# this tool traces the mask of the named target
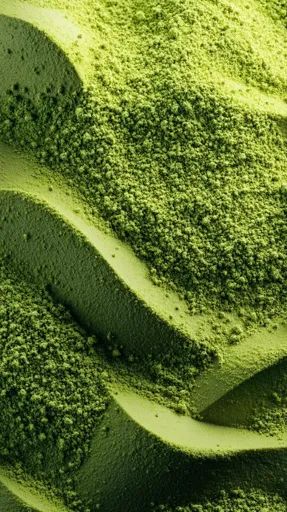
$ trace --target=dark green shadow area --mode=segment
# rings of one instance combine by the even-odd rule
[[[211,358],[215,351],[207,345],[201,357],[203,343],[198,340],[197,331],[205,323],[205,318],[191,318],[183,302],[173,292],[166,298],[166,291],[157,287],[151,282],[146,266],[139,261],[128,246],[119,241],[105,226],[100,219],[89,219],[85,212],[85,208],[75,193],[67,195],[68,185],[64,182],[54,181],[51,172],[22,157],[6,146],[2,145],[0,157],[0,212],[1,218],[0,241],[0,254],[16,267],[50,290],[55,297],[69,307],[87,330],[94,331],[105,340],[112,332],[118,344],[133,352],[144,355],[169,351],[180,353],[184,345],[205,361]]]
[[[92,499],[94,504],[93,511],[97,510],[96,505],[100,503],[100,510],[123,512],[127,511],[149,512],[151,502],[161,503],[167,501],[178,506],[194,500],[200,500],[202,496],[211,497],[222,489],[231,489],[239,486],[247,489],[257,485],[271,491],[286,492],[284,481],[287,469],[286,454],[286,447],[277,448],[277,440],[239,429],[232,429],[196,422],[187,417],[179,416],[129,392],[119,391],[103,422],[103,428],[98,431],[94,439],[90,458],[86,461],[79,475],[78,488],[81,495]]]
[[[255,426],[257,430],[268,431],[275,435],[280,436],[284,428],[287,415],[286,411],[287,367],[287,360],[286,356],[282,361],[260,372],[251,378],[247,380],[207,408],[202,414],[205,421],[209,421],[215,424],[229,426],[240,425],[251,429]]]
[[[45,170],[27,161],[3,145],[0,163],[1,186],[0,199],[0,256],[24,275],[50,291],[58,300],[69,307],[77,318],[87,329],[100,335],[102,339],[108,339],[110,331],[127,350],[145,356],[149,353],[171,350],[180,353],[184,344],[189,343],[191,349],[204,359],[208,352],[192,338],[189,323],[180,325],[180,318],[171,322],[166,321],[167,310],[177,304],[164,301],[162,292],[151,283],[144,268],[131,252],[99,224],[89,222],[81,205],[71,196],[66,196],[59,183],[51,180]],[[113,399],[103,421],[103,427],[95,433],[90,454],[77,478],[79,495],[93,501],[92,512],[100,504],[103,511],[148,510],[149,503],[155,499],[162,500],[171,495],[174,500],[188,500],[198,492],[213,489],[220,483],[226,485],[238,477],[238,481],[248,481],[251,470],[260,484],[272,466],[271,485],[276,485],[275,470],[285,473],[285,460],[280,454],[286,452],[286,439],[280,440],[242,430],[210,425],[196,421],[187,416],[180,416],[161,406],[130,392],[125,392],[119,388],[111,391]],[[232,357],[234,348],[226,360],[227,376],[231,388],[241,370],[240,357]],[[252,359],[254,347],[250,351],[247,344],[240,353]],[[248,371],[252,374],[259,368],[249,364]],[[284,327],[280,347],[285,349]],[[274,347],[275,359],[283,354]],[[270,361],[265,353],[262,364]],[[214,400],[213,392],[208,399]]]
[[[25,95],[36,103],[41,101],[41,95],[47,95],[55,96],[61,93],[71,93],[81,88],[81,81],[76,70],[62,50],[43,32],[31,24],[23,20],[1,14],[1,7],[0,10],[0,65],[1,73],[0,94],[1,102],[5,101],[8,91],[18,94]]]

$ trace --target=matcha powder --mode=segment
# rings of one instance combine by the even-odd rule
[[[7,141],[33,151],[41,162],[68,177],[72,185],[82,192],[95,214],[100,213],[119,236],[131,245],[139,257],[147,262],[155,283],[166,283],[186,298],[192,312],[204,311],[205,307],[238,310],[243,307],[266,311],[267,316],[280,313],[286,297],[286,239],[287,161],[285,110],[286,68],[283,55],[287,50],[287,38],[281,21],[271,16],[264,2],[238,2],[238,8],[229,2],[160,0],[142,3],[135,0],[90,2],[85,0],[81,16],[73,5],[70,16],[79,16],[80,23],[88,25],[94,32],[94,56],[93,83],[89,90],[72,98],[37,98],[36,103],[17,83],[0,106],[0,136]]]
[[[53,173],[63,175],[69,184],[82,194],[92,215],[103,217],[117,236],[128,243],[141,260],[146,262],[154,283],[176,290],[188,303],[191,314],[212,310],[237,312],[242,317],[267,326],[267,319],[286,313],[287,267],[287,169],[286,118],[287,54],[286,9],[280,0],[145,0],[61,0],[61,8],[84,29],[92,32],[90,81],[80,92],[52,97],[50,92],[34,97],[24,83],[16,83],[10,91],[0,91],[0,139],[28,152]],[[60,489],[72,511],[88,511],[73,491],[73,475],[88,454],[91,437],[109,403],[104,381],[108,378],[125,382],[183,413],[193,413],[189,398],[193,380],[202,369],[195,355],[186,350],[181,361],[164,358],[160,361],[147,358],[144,365],[132,357],[126,361],[119,347],[109,346],[107,359],[95,350],[96,338],[88,335],[77,325],[64,307],[53,303],[48,294],[23,281],[0,265],[0,384],[1,410],[0,457],[10,463],[18,463],[34,477]],[[285,499],[262,491],[237,489],[182,506],[154,505],[154,512],[286,512]],[[285,386],[273,389],[274,411],[258,410],[253,414],[253,427],[265,432],[279,419],[279,431],[286,418]],[[36,6],[59,7],[59,0],[31,0]],[[239,327],[231,336],[236,343],[242,334]],[[13,59],[13,53],[6,47],[7,59]]]
[[[275,494],[266,494],[262,489],[256,489],[249,491],[245,491],[239,488],[228,492],[222,490],[217,497],[211,500],[206,499],[200,503],[193,503],[183,506],[172,507],[163,505],[158,507],[153,508],[153,512],[286,512],[287,503],[282,498]]]
[[[90,440],[106,407],[108,402],[103,380],[104,367],[94,349],[95,338],[86,336],[73,321],[71,317],[62,306],[53,304],[48,295],[20,280],[1,265],[0,270],[0,395],[1,399],[0,420],[1,424],[0,445],[0,458],[14,464],[19,463],[33,476],[63,489],[70,506],[77,511],[82,510],[71,490],[72,486],[73,472],[78,468],[88,452]]]

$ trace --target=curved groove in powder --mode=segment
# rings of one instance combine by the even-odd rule
[[[180,330],[176,324],[169,323],[163,315],[174,303],[163,302],[157,311],[155,299],[160,303],[163,298],[160,291],[152,285],[144,267],[126,247],[100,225],[96,226],[83,212],[83,207],[73,194],[68,196],[58,182],[53,183],[49,172],[26,160],[5,146],[1,146],[0,161],[0,257],[6,258],[25,274],[32,276],[40,285],[49,287],[62,302],[68,304],[85,327],[105,337],[112,331],[118,342],[133,351],[145,354],[172,346],[174,350],[179,349],[184,341],[192,342],[192,338],[185,325]],[[184,416],[179,416],[165,408],[133,393],[119,390],[113,393],[113,401],[104,421],[112,424],[111,436],[105,444],[101,436],[106,434],[105,428],[95,435],[91,455],[79,474],[79,490],[82,496],[93,497],[93,493],[119,497],[117,490],[121,489],[124,504],[132,492],[130,474],[131,463],[136,469],[137,481],[141,481],[142,468],[150,469],[153,477],[147,484],[152,496],[169,466],[175,479],[179,467],[186,466],[192,468],[196,462],[243,455],[250,458],[255,453],[261,453],[272,459],[273,453],[287,449],[287,435],[279,439],[260,435],[243,430],[206,424]],[[228,369],[226,387],[234,387],[242,376],[242,367],[248,366],[249,377],[286,355],[285,331],[282,326],[283,331],[278,330],[273,336],[272,348],[265,352],[257,347],[270,344],[270,337],[262,341],[259,335],[241,345],[228,350],[223,368],[223,375],[226,361]],[[209,380],[207,396],[210,402],[217,400]],[[127,465],[128,472],[118,471],[129,453],[130,461]],[[218,379],[216,367],[209,371],[216,383]],[[108,493],[105,474],[109,470],[109,484],[113,487]],[[111,510],[110,500],[101,510]],[[194,391],[195,399],[200,396],[200,387]],[[124,446],[119,442],[119,438],[124,439]],[[161,477],[154,479],[154,472]]]
[[[154,286],[150,280],[146,267],[134,255],[129,248],[105,230],[105,226],[96,223],[96,219],[90,220],[84,213],[83,205],[74,194],[66,196],[64,184],[57,182],[51,187],[51,177],[49,171],[20,156],[5,145],[0,146],[0,190],[1,196],[0,209],[2,220],[0,234],[0,253],[9,255],[16,265],[32,275],[45,286],[49,286],[64,303],[68,304],[84,325],[104,337],[114,333],[117,342],[132,351],[143,354],[156,351],[180,350],[184,342],[190,342],[194,349],[199,349],[197,338],[197,319],[190,316],[176,295],[166,298],[162,289]],[[263,329],[236,346],[226,348],[223,354],[223,362],[214,365],[198,379],[194,392],[195,404],[200,412],[245,380],[278,361],[287,354],[287,328],[283,326],[271,333]],[[208,324],[208,318],[202,316],[199,320],[204,324]]]
[[[0,256],[8,255],[17,267],[33,276],[35,280],[50,288],[59,299],[70,307],[76,316],[87,329],[95,332],[103,338],[109,338],[111,333],[115,336],[116,343],[140,354],[169,350],[180,351],[183,343],[199,348],[195,341],[196,322],[192,323],[188,314],[183,311],[183,305],[175,294],[167,299],[164,292],[153,285],[149,278],[147,269],[134,255],[129,247],[119,241],[102,226],[97,226],[95,218],[92,223],[83,212],[83,205],[77,202],[76,196],[66,194],[66,188],[56,183],[52,191],[50,173],[26,160],[5,146],[1,146],[0,155],[0,215],[2,220],[0,234]],[[167,319],[174,312],[173,324]]]
[[[242,481],[251,477],[253,482],[266,485],[266,466],[271,474],[267,485],[276,487],[276,481],[287,474],[286,454],[287,444],[287,433],[279,439],[241,429],[218,426],[193,420],[189,417],[180,415],[133,392],[113,388],[113,401],[103,419],[102,428],[95,433],[91,448],[91,453],[81,469],[77,479],[80,496],[91,499],[93,503],[100,503],[102,512],[134,510],[145,512],[149,510],[150,502],[164,500],[168,495],[182,500],[184,495],[188,499],[194,498],[194,492],[201,492],[213,485],[225,485],[236,476]]]
[[[43,180],[26,171],[18,157],[13,156],[18,172],[8,176],[5,165],[0,170],[2,181],[0,185],[0,255],[9,259],[44,286],[48,286],[63,302],[69,305],[87,328],[99,332],[104,337],[112,331],[130,350],[142,352],[164,350],[166,346],[180,347],[183,341],[192,342],[196,331],[186,312],[169,323],[166,317],[173,305],[154,291],[142,269],[130,272],[125,266],[140,268],[140,264],[123,250],[122,262],[118,265],[116,252],[119,242],[100,229],[96,230],[80,215],[68,206],[54,199],[53,193],[40,193]],[[260,435],[243,430],[211,425],[178,415],[133,393],[119,390],[105,420],[111,423],[108,430],[101,429],[94,440],[92,455],[80,473],[79,486],[81,494],[101,503],[101,510],[127,510],[127,501],[135,496],[137,501],[129,504],[131,510],[138,506],[138,497],[134,490],[134,483],[140,481],[149,502],[154,498],[156,488],[160,496],[162,482],[174,481],[179,488],[177,474],[183,474],[185,468],[197,468],[204,460],[243,455],[248,458],[250,454],[261,452],[270,458],[279,451],[287,451],[287,434],[280,439]],[[0,34],[14,34],[20,37],[15,46],[0,38],[0,42],[7,53],[4,64],[0,60],[5,77],[2,83],[2,93],[18,84],[29,91],[33,97],[40,92],[59,91],[63,88],[73,90],[81,86],[81,74],[52,41],[47,31],[37,27],[37,14],[34,8],[26,6],[29,19],[23,19],[17,10],[22,2],[12,2],[12,8],[16,7],[15,16],[8,12],[0,17]],[[282,326],[273,334],[262,331],[238,346],[225,351],[223,364],[214,366],[198,380],[194,393],[195,404],[200,412],[245,380],[287,355],[287,328]],[[61,512],[62,508],[53,509],[51,504],[37,503],[31,497],[27,498],[27,491],[0,474],[0,482],[22,502],[25,495],[28,504],[35,512]],[[27,68],[18,66],[22,54],[16,55],[24,41],[29,57]],[[40,46],[50,58],[43,64],[35,49]],[[155,306],[162,300],[160,312]],[[122,462],[126,460],[126,472]],[[172,485],[167,490],[172,493]]]
[[[33,482],[24,481],[12,473],[14,472],[5,467],[0,467],[0,511],[19,512],[25,512],[28,508],[32,512],[69,512],[67,508],[64,505],[48,496],[42,488],[41,491],[35,489]]]
[[[5,96],[8,91],[13,91],[17,94],[25,94],[35,102],[40,102],[40,94],[56,96],[60,93],[70,93],[78,90],[82,87],[81,70],[73,58],[72,41],[65,45],[63,41],[58,42],[57,33],[60,32],[45,11],[39,19],[43,22],[38,24],[35,14],[36,9],[28,5],[21,10],[18,3],[9,2],[9,6],[0,6],[0,64],[1,74],[0,95]],[[62,39],[67,32],[74,42],[79,32],[75,28],[73,32],[67,21],[57,20],[62,22]]]
[[[149,348],[145,345],[134,345],[139,339],[144,343],[147,332],[156,339],[159,334],[159,319],[125,287],[90,241],[72,226],[52,208],[30,195],[11,190],[1,190],[0,215],[1,220],[0,241],[1,256],[9,259],[24,273],[29,272],[39,284],[49,286],[62,301],[71,305],[86,326],[104,332],[106,328],[111,326],[125,338],[125,330],[131,347],[144,352]],[[93,441],[92,453],[79,475],[79,493],[84,497],[94,498],[94,493],[102,493],[106,500],[118,495],[115,487],[116,483],[121,489],[124,504],[133,495],[130,478],[130,467],[136,467],[135,475],[145,467],[153,474],[164,476],[167,465],[171,464],[171,473],[177,473],[179,465],[187,465],[192,467],[198,458],[206,459],[269,451],[269,457],[275,451],[287,448],[287,437],[280,440],[242,430],[205,424],[183,416],[179,416],[165,408],[132,393],[119,390],[105,419],[111,426],[107,444],[102,442],[102,431],[106,437],[106,429],[100,428]],[[158,480],[154,479],[148,483],[151,494],[156,492]],[[130,452],[131,458],[127,463],[128,472],[118,470]],[[106,487],[106,474],[109,470],[109,492]],[[112,510],[110,501],[101,510]],[[166,342],[166,335],[162,335],[161,341]],[[113,407],[118,420],[113,417]],[[124,445],[119,443],[119,437],[124,441]],[[128,334],[132,328],[133,338]]]
[[[262,371],[274,365],[282,359],[287,356],[287,325],[283,323],[275,330],[259,329],[256,333],[242,341],[237,345],[226,348],[223,353],[223,360],[218,362],[208,369],[197,379],[194,391],[194,404],[198,413],[204,413],[205,410],[245,381]]]

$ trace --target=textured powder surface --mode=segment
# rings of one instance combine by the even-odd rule
[[[285,512],[287,508],[287,502],[277,495],[268,495],[262,490],[245,491],[241,489],[235,489],[231,492],[222,491],[219,496],[211,500],[206,500],[201,503],[196,503],[183,506],[171,507],[164,505],[154,508],[154,512]]]
[[[283,27],[286,28],[287,16],[286,9],[286,5],[284,1],[278,0],[261,0],[262,5],[263,5],[270,14],[277,22],[282,23]]]
[[[286,363],[276,367],[277,373],[275,381],[271,382],[268,391],[266,390],[264,394],[260,398],[252,413],[249,426],[254,429],[260,432],[280,436],[286,430],[287,418],[287,386]],[[274,377],[274,369],[272,372]],[[268,379],[271,380],[269,374]]]
[[[251,379],[246,381],[224,397],[216,404],[209,409],[205,416],[206,421],[210,421],[219,424],[225,424],[231,426],[240,426],[266,434],[279,437],[286,431],[287,413],[287,386],[286,357],[281,362],[259,373]]]
[[[103,381],[103,364],[92,348],[96,341],[94,337],[87,337],[77,326],[62,306],[54,305],[48,295],[20,281],[4,267],[0,267],[0,368],[1,424],[0,447],[1,459],[14,463],[18,462],[35,477],[41,478],[59,487],[69,488],[68,483],[72,484],[73,471],[78,468],[88,451],[90,437],[106,407],[108,400]],[[79,505],[70,498],[70,491],[66,490],[69,503],[77,510]]]
[[[187,300],[191,313],[214,309],[238,312],[246,328],[250,323],[263,325],[286,310],[286,203],[287,199],[286,104],[286,5],[278,0],[227,1],[163,0],[142,2],[138,0],[62,1],[60,6],[84,27],[92,28],[94,57],[93,84],[88,90],[71,97],[52,98],[44,95],[35,102],[18,82],[0,105],[0,138],[30,152],[42,163],[71,179],[69,183],[83,194],[92,213],[100,213],[118,236],[129,243],[139,257],[147,262],[153,282],[174,288]],[[4,427],[0,437],[0,454],[8,460],[18,460],[37,477],[64,486],[67,503],[76,511],[84,510],[73,490],[73,473],[88,452],[90,429],[95,428],[107,404],[104,380],[121,380],[183,413],[190,412],[189,396],[193,379],[201,369],[194,359],[159,361],[148,359],[143,369],[136,359],[125,360],[119,347],[109,346],[108,355],[94,351],[95,338],[87,336],[74,322],[62,307],[53,305],[49,297],[14,279],[4,277],[4,270],[0,270],[0,328],[1,372],[0,393],[4,406],[0,417]],[[282,512],[287,510],[286,499],[260,491],[240,489],[184,506],[162,505],[153,509],[157,512]],[[252,411],[245,425],[263,432],[278,433],[286,426],[286,380],[284,376]],[[231,343],[239,342],[243,330],[239,326],[228,334]],[[36,6],[60,7],[57,0],[34,0]],[[234,424],[241,425],[240,417]]]
[[[14,464],[19,463],[25,470],[36,478],[56,487],[73,510],[82,511],[73,490],[73,476],[89,452],[90,442],[110,401],[106,388],[110,382],[121,383],[184,414],[191,409],[190,396],[194,379],[200,371],[200,365],[195,356],[188,351],[179,359],[168,357],[155,358],[147,357],[144,364],[135,357],[126,357],[119,347],[115,346],[111,338],[105,351],[94,336],[89,336],[78,326],[65,308],[54,303],[48,294],[23,280],[8,267],[0,265],[0,373],[1,419],[0,453],[2,460]]]
[[[103,0],[99,3],[83,2],[83,12],[79,16],[76,1],[70,15],[93,28],[95,65],[92,90],[66,104],[52,100],[43,100],[40,111],[27,100],[19,85],[10,95],[6,106],[2,104],[0,131],[2,138],[34,151],[41,161],[71,178],[71,182],[82,191],[90,205],[100,212],[119,236],[129,242],[139,256],[148,262],[153,279],[175,287],[189,302],[191,311],[202,310],[206,307],[237,310],[241,307],[266,312],[266,317],[279,313],[285,300],[286,278],[286,160],[284,94],[286,79],[282,58],[287,50],[286,35],[280,23],[272,18],[259,2],[238,2],[238,7],[224,2],[185,2],[184,6],[175,0],[145,3],[143,8],[137,1],[111,2]],[[88,17],[89,8],[95,14]]]

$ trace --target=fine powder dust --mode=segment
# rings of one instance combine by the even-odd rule
[[[238,9],[233,3],[206,1],[170,1],[146,2],[142,7],[134,0],[123,2],[83,2],[83,9],[95,10],[95,19],[85,18],[95,35],[93,82],[89,92],[69,100],[44,99],[35,105],[17,83],[1,106],[0,134],[2,138],[34,152],[40,161],[71,178],[71,183],[81,191],[90,205],[105,218],[117,234],[131,245],[139,257],[148,263],[153,280],[176,288],[187,300],[192,312],[203,311],[206,307],[237,311],[244,310],[264,311],[267,318],[282,312],[286,291],[286,218],[287,178],[286,125],[283,107],[286,81],[282,55],[287,49],[287,37],[280,20],[275,20],[260,2],[238,2]],[[70,14],[77,16],[76,3]],[[99,34],[103,35],[104,43],[98,41]]]
[[[56,173],[63,174],[84,197],[92,213],[101,215],[120,238],[128,242],[138,256],[148,264],[152,281],[176,289],[188,302],[191,314],[211,309],[239,313],[241,317],[262,325],[286,310],[287,258],[287,236],[286,58],[287,53],[286,6],[278,0],[227,1],[197,0],[128,0],[62,1],[62,8],[83,25],[93,29],[94,37],[93,83],[89,89],[73,96],[31,98],[21,84],[15,83],[0,104],[0,138],[29,153]],[[180,361],[147,360],[143,368],[137,361],[125,360],[117,348],[111,347],[107,355],[98,347],[97,339],[84,332],[62,306],[53,303],[50,297],[0,267],[0,372],[1,418],[0,456],[10,462],[18,462],[36,478],[59,487],[69,507],[78,512],[87,510],[74,492],[73,475],[88,452],[91,432],[97,427],[108,404],[105,382],[116,378],[126,380],[139,390],[182,413],[189,412],[189,384],[201,370],[189,354]],[[174,507],[164,504],[153,509],[157,512],[284,512],[287,508],[286,500],[258,489],[249,490],[237,489],[197,503]],[[253,428],[267,432],[277,425],[281,405],[285,405],[282,388],[274,389],[272,394],[276,407],[255,411]],[[36,5],[59,7],[59,1],[41,0]]]

